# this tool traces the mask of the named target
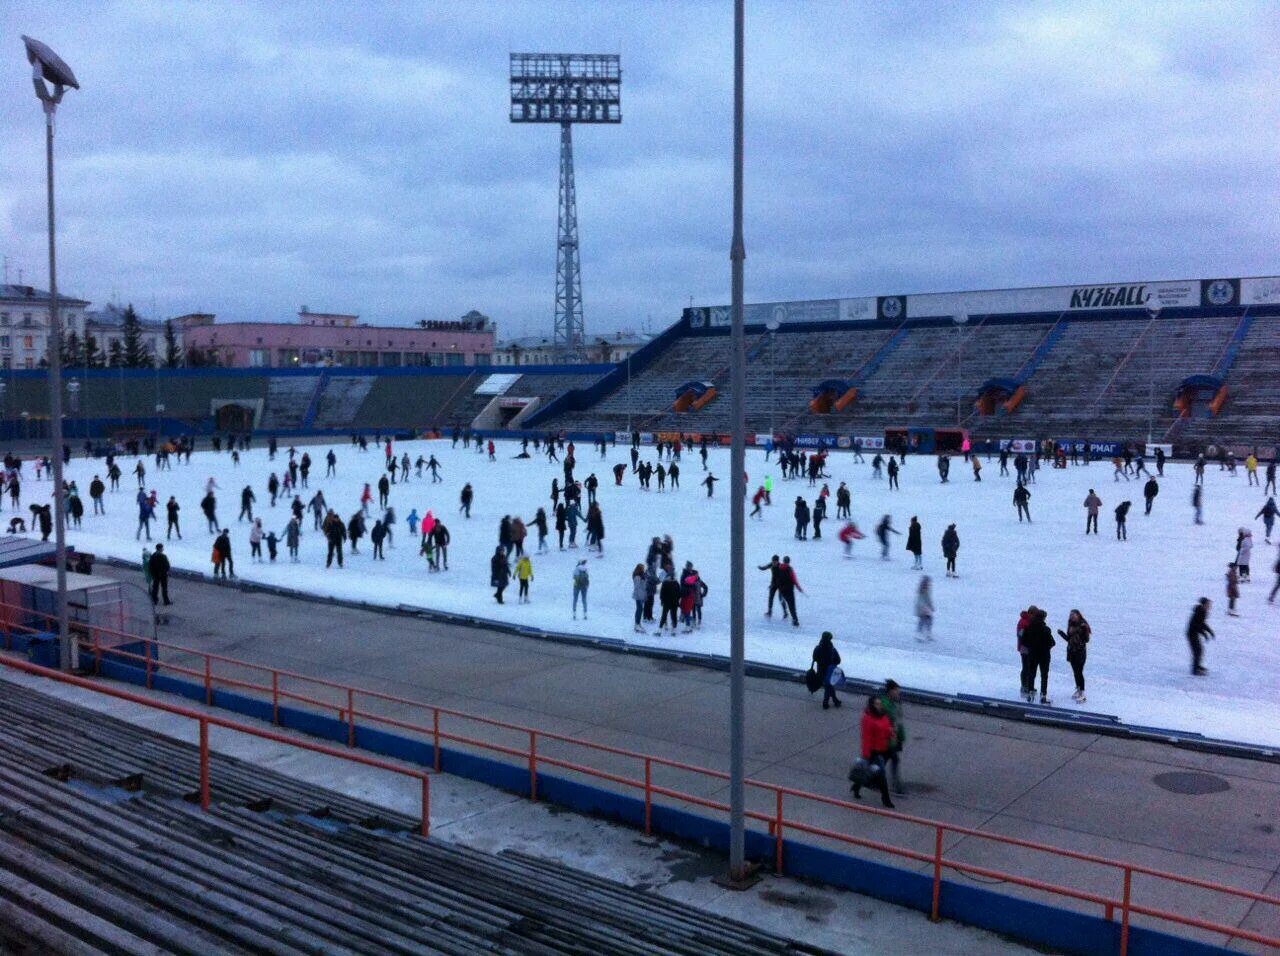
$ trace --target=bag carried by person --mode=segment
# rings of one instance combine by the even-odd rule
[[[811,694],[814,693],[822,687],[822,678],[818,673],[815,664],[811,664],[809,669],[806,673],[804,678],[806,687]]]
[[[834,688],[839,688],[844,686],[846,682],[846,677],[841,667],[837,665],[832,667],[827,680],[828,684]]]
[[[882,762],[878,760],[872,761],[860,757],[854,763],[847,774],[850,782],[859,786],[868,787],[877,785],[884,772],[884,767]]]

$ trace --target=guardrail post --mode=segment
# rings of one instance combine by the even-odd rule
[[[347,690],[347,706],[348,732],[347,747],[354,747],[356,739],[355,719],[354,688],[349,687]]]
[[[428,774],[422,773],[422,811],[420,831],[420,835],[424,838],[428,838],[430,830],[430,780]]]
[[[646,836],[652,836],[652,760],[647,755],[644,759],[644,773],[645,829]]]
[[[441,772],[442,760],[440,738],[440,712],[438,707],[433,707],[433,762],[435,772]]]
[[[537,736],[535,731],[530,731],[529,754],[530,799],[534,801],[538,800],[537,789]]]
[[[212,672],[211,657],[205,654],[205,667],[204,682],[205,688],[206,706],[213,706]]]
[[[1132,868],[1126,864],[1124,871],[1122,906],[1122,920],[1120,942],[1120,956],[1127,956],[1130,919],[1130,906],[1132,875]]]
[[[199,722],[200,778],[200,803],[202,810],[209,811],[210,803],[210,762],[208,721],[202,717]]]
[[[942,883],[942,871],[944,832],[942,826],[935,826],[934,876],[930,920],[936,922],[940,921],[940,899]]]
[[[272,693],[273,725],[280,726],[279,707],[279,671],[272,670]]]
[[[775,871],[777,875],[783,875],[784,839],[784,814],[783,810],[784,792],[778,787],[775,791],[776,795],[775,819],[774,823],[775,833]]]
[[[149,640],[144,642],[144,646],[146,651],[146,685],[149,690],[153,689],[153,643]]]

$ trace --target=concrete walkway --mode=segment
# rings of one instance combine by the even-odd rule
[[[702,668],[607,651],[181,580],[173,582],[174,609],[160,639],[452,709],[716,769],[727,768],[727,675]],[[903,768],[908,792],[897,805],[905,813],[1148,866],[1275,896],[1280,895],[1280,766],[937,708],[909,707]],[[857,746],[857,722],[865,700],[848,699],[840,710],[823,711],[799,684],[749,678],[747,689],[748,774],[755,779],[840,799],[851,798],[845,775]],[[953,837],[947,856],[1118,898],[1122,879],[1111,869],[967,837]],[[1133,901],[1280,936],[1280,908],[1136,876]],[[931,853],[934,831],[902,822],[814,804],[787,804],[787,817]],[[637,761],[623,756],[588,755],[580,748],[539,743],[540,756],[560,757],[636,778],[643,773]],[[718,779],[654,770],[654,782],[725,800],[727,788]],[[523,748],[528,736],[445,717],[446,731]],[[419,708],[369,702],[359,707],[429,726],[431,716]],[[757,792],[751,796],[761,811],[772,813],[773,796]],[[1186,928],[1181,934],[1222,944],[1222,937]],[[947,877],[987,885],[993,881],[952,872]],[[291,691],[319,696],[325,692],[290,684]],[[1237,943],[1241,952],[1260,952],[1259,946]],[[112,569],[111,575],[127,579],[134,573]]]

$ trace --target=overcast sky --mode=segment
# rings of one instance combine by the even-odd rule
[[[396,324],[483,310],[508,336],[551,329],[556,222],[557,128],[507,122],[509,51],[621,52],[623,124],[575,130],[583,284],[587,332],[669,325],[687,303],[727,303],[729,284],[732,5],[728,2],[622,2],[332,3],[4,2],[0,31],[0,250],[30,284],[46,285],[42,121],[18,35],[45,40],[74,68],[84,89],[69,93],[58,118],[60,286],[99,303],[114,297],[165,317],[199,309],[229,320],[290,320],[300,305]],[[806,3],[747,3],[747,301],[1130,280],[1279,273],[1280,5],[1273,3]]]

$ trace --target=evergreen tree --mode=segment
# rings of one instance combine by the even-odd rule
[[[64,368],[75,368],[80,367],[83,357],[81,343],[76,332],[73,328],[62,337],[61,361]]]
[[[126,366],[126,360],[125,351],[119,339],[112,339],[109,344],[107,355],[107,366],[111,368],[118,368]]]
[[[165,349],[164,366],[168,368],[177,368],[183,366],[183,350],[179,344],[172,320],[166,320],[164,334]]]
[[[141,368],[152,367],[153,359],[143,338],[141,322],[131,303],[126,309],[123,319],[122,329],[123,337],[123,363],[125,367],[134,368]]]
[[[103,366],[104,358],[96,339],[92,334],[86,333],[82,348],[81,364],[86,368],[99,368]]]

